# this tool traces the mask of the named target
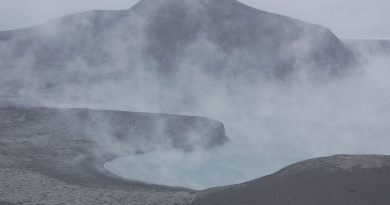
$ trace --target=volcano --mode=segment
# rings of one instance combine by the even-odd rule
[[[31,72],[33,82],[40,82],[37,87],[50,88],[66,83],[77,83],[120,78],[129,72],[155,72],[159,76],[177,76],[179,72],[181,78],[183,72],[202,72],[209,76],[221,78],[234,78],[238,76],[257,78],[259,75],[274,78],[284,77],[302,70],[326,76],[342,74],[355,63],[354,54],[327,28],[287,17],[255,9],[234,0],[142,0],[130,9],[115,11],[91,11],[74,14],[53,20],[45,24],[23,29],[0,32],[0,69],[10,71],[21,70]],[[12,86],[7,87],[24,87],[23,83]]]

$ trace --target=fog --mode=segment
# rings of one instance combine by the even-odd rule
[[[283,80],[261,75],[251,75],[242,68],[240,57],[227,59],[229,67],[243,71],[242,76],[220,75],[216,77],[201,68],[201,59],[224,59],[225,56],[215,56],[220,53],[214,45],[202,37],[189,47],[185,56],[178,66],[178,70],[168,81],[157,72],[151,71],[141,59],[142,53],[139,48],[145,46],[145,33],[133,33],[124,39],[114,38],[123,35],[123,28],[118,28],[110,40],[101,42],[110,55],[108,64],[90,63],[81,57],[67,60],[65,69],[60,71],[61,77],[69,73],[86,78],[77,79],[75,83],[63,84],[47,89],[44,81],[59,82],[57,71],[33,71],[35,67],[41,67],[32,49],[16,63],[17,69],[2,69],[0,79],[5,86],[21,80],[16,93],[6,93],[4,86],[2,95],[12,100],[34,105],[54,107],[85,107],[99,109],[165,113],[202,116],[223,122],[230,140],[225,144],[208,151],[200,142],[198,148],[189,153],[185,153],[181,150],[175,150],[170,146],[157,146],[157,151],[148,154],[123,158],[106,166],[113,167],[113,172],[132,179],[154,183],[200,189],[242,182],[266,175],[294,162],[316,157],[338,154],[389,154],[390,139],[388,135],[390,131],[390,84],[387,78],[390,74],[388,53],[378,54],[363,50],[358,50],[361,56],[359,65],[352,69],[356,72],[337,78],[326,76],[312,78],[310,70],[321,69],[313,66],[312,62],[298,61],[296,72]],[[312,51],[307,49],[311,40],[307,37],[300,40],[293,45],[286,45],[285,50],[291,50],[299,54]],[[43,37],[59,36],[61,31],[58,27],[49,25],[40,31]],[[115,146],[106,142],[113,130],[96,130],[93,134],[107,146]],[[143,28],[145,19],[136,19],[130,26]],[[87,19],[82,18],[78,20],[86,25],[92,24]],[[124,51],[133,48],[132,56],[124,55]],[[257,57],[244,54],[249,60]],[[3,46],[8,46],[15,42],[6,42]],[[87,57],[95,54],[91,51]]]
[[[390,140],[388,136],[390,119],[389,109],[390,95],[388,91],[390,87],[386,80],[389,75],[388,65],[389,61],[384,57],[373,57],[368,64],[364,66],[364,74],[346,79],[342,81],[320,84],[301,82],[283,86],[270,82],[239,88],[232,92],[220,89],[210,95],[204,94],[196,96],[200,103],[183,113],[205,116],[222,121],[226,128],[226,133],[231,140],[226,144],[207,153],[201,149],[189,155],[178,151],[157,152],[138,157],[132,156],[115,161],[108,165],[113,172],[137,180],[200,189],[243,182],[270,174],[292,163],[311,158],[340,154],[389,154]],[[147,103],[153,108],[161,107],[155,111],[178,112],[177,108],[167,111],[163,101],[158,104],[147,102],[141,103],[143,108]],[[128,110],[137,110],[140,108],[131,108]],[[208,174],[203,174],[205,170],[209,170]],[[175,108],[182,107],[175,104]],[[132,170],[127,172],[123,170]]]

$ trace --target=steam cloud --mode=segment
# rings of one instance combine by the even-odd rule
[[[238,53],[239,58],[227,59],[218,55],[217,48],[205,38],[200,38],[187,49],[184,60],[180,61],[179,68],[173,79],[178,81],[171,84],[157,72],[151,71],[142,59],[143,49],[147,43],[144,39],[145,33],[128,33],[125,27],[117,27],[109,41],[102,41],[100,46],[105,48],[106,52],[102,55],[93,48],[86,48],[90,53],[86,56],[72,57],[64,60],[66,65],[64,70],[46,70],[35,56],[41,50],[33,45],[15,62],[9,62],[1,58],[3,65],[11,65],[0,70],[2,98],[9,102],[21,101],[34,105],[54,107],[86,107],[90,108],[179,114],[203,116],[223,122],[230,141],[216,150],[207,151],[200,145],[198,150],[185,154],[165,148],[152,155],[152,161],[145,156],[135,159],[131,156],[131,163],[122,162],[118,169],[126,170],[126,166],[143,166],[149,162],[163,172],[155,174],[156,180],[169,181],[174,185],[201,188],[210,187],[210,182],[199,178],[202,173],[193,180],[186,180],[186,177],[179,177],[176,171],[197,163],[206,170],[221,171],[213,167],[214,162],[227,162],[229,167],[235,167],[234,174],[227,174],[212,185],[234,183],[263,176],[293,162],[315,157],[337,154],[389,154],[390,140],[388,136],[390,132],[390,85],[388,81],[390,60],[387,55],[370,53],[364,50],[360,51],[366,59],[357,70],[362,72],[341,79],[327,78],[313,80],[307,70],[315,70],[312,63],[303,60],[294,66],[300,69],[285,81],[264,76],[256,76],[246,75],[242,78],[234,78],[229,75],[213,76],[198,67],[198,59],[205,58],[227,60],[226,65],[237,70],[241,69],[242,65],[239,59],[244,56],[249,59],[257,58],[247,53]],[[46,40],[62,35],[61,24],[52,23],[37,32]],[[312,40],[309,35],[306,39],[301,39],[293,45],[286,45],[285,50],[292,50],[297,53],[308,52],[307,48]],[[0,41],[1,55],[7,57],[10,48],[15,48],[20,41]],[[91,17],[94,13],[77,18],[78,23],[87,27],[92,26]],[[145,19],[132,19],[130,26],[143,28]],[[78,33],[67,33],[69,39],[85,35],[86,40],[90,39],[82,30]],[[107,130],[94,133],[98,138],[105,139],[110,136]],[[93,56],[103,56],[109,60],[102,63]],[[232,175],[239,176],[238,181],[231,181]],[[131,55],[123,55],[128,49],[132,50]],[[72,79],[62,79],[71,73]],[[57,82],[66,82],[52,87]],[[127,68],[130,61],[131,69]],[[149,178],[154,176],[139,176]]]

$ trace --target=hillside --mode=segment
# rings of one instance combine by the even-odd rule
[[[17,30],[0,32],[0,73],[8,78],[0,78],[2,97],[12,98],[28,93],[65,95],[71,90],[78,89],[80,93],[87,92],[85,87],[97,88],[104,82],[136,82],[147,79],[155,84],[173,84],[185,87],[188,81],[204,80],[222,82],[240,79],[246,81],[257,81],[267,79],[283,79],[304,73],[315,78],[343,75],[348,72],[355,63],[355,56],[329,29],[287,17],[255,9],[234,0],[156,0],[158,1],[142,0],[130,9],[117,11],[91,11],[74,14],[53,20],[43,25]]]
[[[150,185],[119,178],[108,173],[103,167],[105,163],[116,158],[133,154],[150,152],[160,149],[181,149],[187,151],[197,148],[204,149],[223,144],[226,140],[223,125],[218,122],[204,118],[197,117],[112,111],[81,109],[25,108],[6,107],[0,109],[0,204],[7,202],[18,204],[124,204],[152,204],[157,203],[170,204],[183,203],[193,198],[193,193],[189,190]]]
[[[368,204],[379,205],[390,204],[390,197],[389,193],[390,187],[390,157],[370,155],[359,156],[337,155],[339,156],[326,157],[300,162],[285,168],[276,173],[256,180],[241,184],[223,188],[207,191],[199,198],[192,203],[195,204],[210,205],[251,204],[259,204],[278,205],[282,204],[301,205],[313,205],[345,204],[364,205]]]

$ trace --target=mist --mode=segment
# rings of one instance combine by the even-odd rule
[[[160,146],[157,141],[151,153],[122,158],[107,164],[111,171],[121,176],[127,176],[132,179],[152,183],[201,189],[238,183],[257,178],[269,174],[291,163],[310,158],[339,154],[389,154],[390,139],[388,135],[390,131],[390,84],[387,79],[390,74],[388,53],[372,53],[367,50],[358,50],[360,56],[358,64],[351,68],[352,71],[340,77],[331,77],[315,71],[319,69],[313,62],[303,59],[295,62],[293,73],[282,79],[271,75],[247,73],[241,59],[256,59],[257,56],[238,51],[230,56],[220,56],[219,48],[202,36],[189,46],[179,62],[177,72],[168,78],[148,66],[157,62],[140,60],[147,44],[144,31],[145,18],[132,18],[129,25],[140,29],[130,33],[122,27],[115,28],[109,41],[99,41],[105,52],[103,56],[109,61],[101,61],[93,55],[101,55],[97,49],[86,48],[91,51],[76,58],[70,55],[63,70],[50,70],[42,65],[37,55],[39,48],[33,46],[14,62],[9,62],[3,58],[4,64],[17,69],[1,68],[0,81],[3,85],[1,94],[4,101],[44,107],[86,108],[202,116],[223,122],[229,141],[222,145],[211,149],[205,147],[202,142],[192,142],[196,149],[188,151],[173,148],[169,143]],[[310,53],[312,40],[309,34],[292,44],[284,45],[282,56],[292,53]],[[55,20],[38,31],[43,40],[63,35],[62,26]],[[217,70],[220,61],[233,70],[242,72],[237,75],[228,71],[211,75],[199,59],[211,59]],[[109,127],[92,131],[97,140],[101,140],[102,146],[112,146],[115,153],[116,142],[108,140],[114,131]],[[85,18],[77,18],[78,23],[93,27],[90,16],[95,14],[91,13]],[[11,48],[18,41],[1,41],[0,48]],[[81,32],[68,34],[67,39],[85,35]],[[16,92],[6,91],[16,83]],[[64,79],[67,73],[72,75],[72,79]],[[132,50],[131,55],[125,55],[127,50]],[[59,85],[49,86],[59,81]],[[3,56],[10,55],[4,52]]]
[[[274,172],[292,163],[306,159],[339,154],[389,154],[390,139],[388,138],[390,118],[389,117],[390,87],[386,79],[389,74],[387,57],[371,56],[368,63],[364,65],[362,73],[346,79],[319,83],[296,81],[287,85],[281,85],[277,82],[261,82],[248,86],[236,86],[228,91],[223,88],[209,90],[205,88],[193,98],[198,100],[195,105],[189,107],[171,100],[181,97],[176,96],[165,102],[160,100],[158,104],[153,100],[127,107],[124,104],[130,105],[130,101],[117,107],[126,110],[142,110],[149,106],[157,112],[178,112],[178,108],[182,108],[181,114],[198,115],[216,119],[224,123],[227,135],[231,139],[228,143],[205,154],[201,151],[197,151],[188,156],[180,152],[158,152],[138,158],[131,157],[120,160],[112,164],[114,172],[127,169],[132,171],[120,174],[130,178],[148,182],[155,181],[170,185],[183,186],[199,189],[238,183],[254,179]],[[194,161],[198,163],[199,170],[209,170],[209,175],[202,175],[196,168],[191,169]],[[190,179],[183,177],[175,172],[181,169]],[[168,155],[177,164],[167,160]],[[234,173],[223,173],[226,169]],[[156,170],[160,170],[162,174],[155,174]],[[153,170],[153,175],[148,172],[144,170]],[[224,167],[220,170],[216,169],[217,166]],[[152,169],[148,169],[151,165],[156,166]],[[195,177],[193,172],[199,173]],[[126,164],[126,160],[132,163]],[[164,161],[169,163],[158,163]],[[223,176],[219,178],[214,175]],[[143,167],[138,169],[133,167]]]

